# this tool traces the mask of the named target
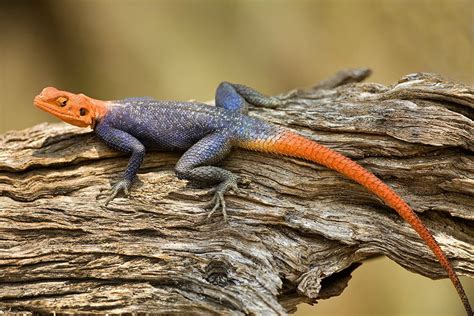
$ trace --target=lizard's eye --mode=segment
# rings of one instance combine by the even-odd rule
[[[88,110],[84,108],[80,108],[79,114],[81,115],[79,116],[83,116],[87,114],[88,112]]]
[[[57,97],[57,102],[59,106],[63,107],[67,105],[68,99],[65,97],[59,97],[58,99]]]

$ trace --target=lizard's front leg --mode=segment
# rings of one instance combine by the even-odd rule
[[[231,148],[230,137],[222,133],[214,133],[203,138],[185,152],[176,165],[175,170],[178,178],[207,183],[217,183],[215,190],[215,195],[212,201],[214,205],[208,217],[209,217],[221,206],[225,221],[227,221],[226,205],[225,203],[224,194],[231,189],[237,190],[237,185],[238,177],[231,172],[227,170],[210,165],[220,161],[228,154]]]
[[[131,155],[129,162],[121,180],[113,186],[112,193],[106,201],[106,205],[113,199],[114,199],[119,192],[122,191],[127,195],[138,170],[143,160],[145,153],[145,147],[138,139],[126,132],[113,127],[105,123],[99,123],[95,130],[98,136],[109,146],[115,149],[126,153],[130,153]]]

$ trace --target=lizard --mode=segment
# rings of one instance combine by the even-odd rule
[[[276,108],[286,104],[283,99],[273,96],[267,96],[245,85],[222,82],[217,88],[215,96],[215,106],[197,102],[163,101],[148,97],[129,98],[121,100],[104,101],[81,94],[77,94],[50,87],[45,88],[34,99],[35,106],[70,124],[81,127],[91,127],[99,137],[109,146],[130,155],[129,161],[120,181],[113,186],[111,195],[106,199],[106,205],[121,192],[128,195],[134,179],[144,158],[146,150],[177,151],[184,152],[174,168],[178,178],[190,181],[215,184],[209,217],[220,208],[226,222],[227,216],[224,194],[230,190],[237,190],[238,176],[229,171],[214,165],[225,157],[235,147],[250,150],[304,159],[336,171],[360,184],[373,193],[394,210],[417,232],[434,254],[454,285],[468,315],[472,316],[472,309],[459,278],[449,260],[426,226],[407,203],[392,189],[364,167],[347,157],[291,130],[248,115],[249,104],[262,107]]]

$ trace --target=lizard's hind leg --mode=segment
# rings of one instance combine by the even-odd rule
[[[258,106],[263,107],[275,108],[283,105],[285,102],[276,97],[270,97],[263,94],[248,86],[226,82],[222,82],[218,87],[216,91],[215,102],[217,107],[219,107],[245,114],[248,112],[248,103]]]
[[[229,153],[231,148],[230,137],[219,133],[215,133],[204,137],[185,152],[176,165],[175,170],[178,178],[193,181],[216,184],[215,193],[212,203],[214,204],[209,217],[220,207],[222,211],[225,221],[227,221],[226,205],[225,203],[224,194],[231,189],[237,190],[238,177],[230,171],[211,165],[220,161]]]

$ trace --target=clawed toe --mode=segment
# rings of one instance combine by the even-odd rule
[[[209,218],[220,208],[221,208],[225,223],[227,222],[228,216],[227,218],[226,204],[224,196],[225,193],[231,190],[238,192],[237,179],[233,179],[233,180],[219,185],[211,191],[214,192],[214,196],[208,205],[208,207],[213,207],[207,217]]]
[[[212,200],[211,199],[210,205],[214,205],[208,215],[208,219],[209,218],[214,214],[216,210],[220,207],[222,208],[222,212],[224,217],[224,221],[227,222],[227,218],[226,205],[223,193],[218,191],[219,192],[216,192]]]
[[[129,194],[129,189],[131,185],[131,182],[127,180],[124,179],[114,185],[112,189],[112,194],[107,198],[105,202],[105,206],[106,206],[117,196],[120,191],[123,191],[126,196]]]

